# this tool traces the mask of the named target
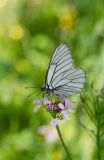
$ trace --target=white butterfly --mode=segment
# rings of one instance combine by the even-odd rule
[[[69,48],[66,44],[62,44],[58,46],[55,51],[50,62],[48,70],[46,76],[45,83],[45,87],[41,88],[41,90],[49,94],[63,95],[67,96],[72,95],[76,93],[81,91],[84,86],[86,78],[85,77],[85,72],[80,68],[78,68],[74,67],[74,61],[72,57],[70,52],[71,52]]]

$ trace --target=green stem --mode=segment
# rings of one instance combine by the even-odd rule
[[[99,160],[101,160],[100,149],[100,132],[99,125],[98,123],[97,132],[97,147],[98,153],[97,151],[98,159]]]
[[[60,139],[64,148],[66,153],[69,160],[72,160],[71,155],[70,155],[66,146],[63,140],[60,130],[58,125],[57,124],[56,128]]]
[[[101,110],[100,112],[100,106],[97,98],[97,110],[98,110],[96,114],[97,114],[97,118],[96,116],[97,120],[97,137],[96,135],[97,141],[97,152],[98,160],[101,160],[101,156],[100,151],[101,147],[100,149],[100,114]]]

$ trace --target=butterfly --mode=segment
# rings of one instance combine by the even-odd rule
[[[84,86],[86,79],[85,72],[80,68],[78,68],[74,67],[74,62],[73,58],[71,54],[70,48],[65,44],[60,44],[55,50],[50,62],[46,75],[45,82],[45,87],[41,88],[41,91],[44,91],[44,93],[59,95],[69,96],[81,91]]]

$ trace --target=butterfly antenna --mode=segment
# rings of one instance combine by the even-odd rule
[[[35,91],[33,92],[27,96],[28,98],[35,93]]]
[[[34,88],[42,88],[40,87],[25,87],[25,89]]]

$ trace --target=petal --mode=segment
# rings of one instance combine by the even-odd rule
[[[63,116],[66,120],[70,120],[70,116],[68,114],[64,114]]]
[[[34,99],[33,104],[40,103],[40,100],[35,100]]]
[[[69,108],[68,112],[69,110],[69,112],[74,113],[76,111],[75,108]]]
[[[52,126],[56,126],[60,121],[60,119],[58,118],[56,118],[52,120],[51,123]]]
[[[71,104],[71,100],[67,98],[64,98],[65,103],[65,107],[67,107]]]
[[[51,101],[47,100],[44,100],[44,104],[48,104],[47,105],[51,104]]]
[[[61,103],[58,104],[58,105],[60,109],[64,109],[66,107]]]
[[[34,112],[37,112],[42,105],[39,105],[34,108]]]
[[[61,113],[63,113],[63,117],[67,120],[70,120],[70,116],[68,115],[66,110],[65,110]]]
[[[70,116],[67,114],[65,116],[64,114],[64,118],[67,120],[70,120]]]
[[[62,112],[63,114],[67,114],[67,110],[63,110]]]

